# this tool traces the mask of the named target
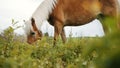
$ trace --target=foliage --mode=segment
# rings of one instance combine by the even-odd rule
[[[117,31],[106,36],[101,38],[101,37],[79,38],[71,38],[73,37],[68,38],[67,43],[63,44],[60,38],[59,41],[58,39],[57,46],[53,47],[52,43],[53,43],[52,37],[45,36],[42,40],[38,40],[38,41],[31,45],[25,42],[24,36],[15,35],[14,32],[15,29],[11,26],[8,29],[4,30],[5,31],[1,34],[0,35],[0,68],[120,68],[120,41],[120,32],[118,31]]]

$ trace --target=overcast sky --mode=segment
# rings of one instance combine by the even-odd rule
[[[11,25],[11,20],[14,19],[15,21],[19,21],[19,24],[17,25],[22,25],[24,24],[23,20],[25,20],[29,19],[32,14],[38,6],[43,0],[0,0],[0,31],[6,28]],[[83,26],[71,27],[65,27],[65,31],[67,36],[69,36],[69,33],[72,32],[72,35],[75,36],[97,36],[95,35],[99,36],[103,36],[104,34],[103,30],[102,29],[101,23],[97,20],[94,21],[88,24]],[[53,27],[46,22],[45,22],[42,27],[42,30],[44,33],[47,32],[51,35],[53,36],[54,31]],[[15,32],[19,34],[24,34],[24,32],[22,28],[19,29],[15,31]]]

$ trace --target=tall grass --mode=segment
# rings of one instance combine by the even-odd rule
[[[7,28],[1,35],[0,33],[0,68],[120,68],[120,33],[119,31],[115,31],[115,32],[108,35],[104,37],[100,38],[101,37],[87,38],[74,38],[70,37],[65,44],[63,44],[61,39],[58,40],[57,45],[58,46],[53,47],[53,38],[46,36],[41,40],[39,40],[35,43],[31,45],[25,42],[24,36],[19,36],[14,34],[14,28],[12,27]]]

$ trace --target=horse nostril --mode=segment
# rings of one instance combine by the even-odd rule
[[[31,35],[35,35],[35,32],[31,32]]]

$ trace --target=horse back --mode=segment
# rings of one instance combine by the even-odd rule
[[[58,0],[58,1],[55,8],[53,10],[52,14],[50,14],[49,22],[50,20],[52,25],[55,23],[52,23],[56,20],[58,20],[63,23],[63,25],[73,26],[76,25],[74,26],[78,25],[82,25],[87,23],[95,19],[97,15],[98,14],[100,13],[101,5],[99,2],[99,0]]]
[[[63,22],[63,25],[73,26],[76,25],[74,26],[78,25],[82,25],[90,22],[96,18],[98,18],[96,17],[100,14],[106,15],[110,15],[115,16],[116,14],[116,8],[117,10],[116,5],[116,0],[58,0],[58,1],[54,9],[53,8],[53,12],[51,13],[49,18],[50,24],[54,25],[55,20],[57,20],[61,22],[62,24]]]

